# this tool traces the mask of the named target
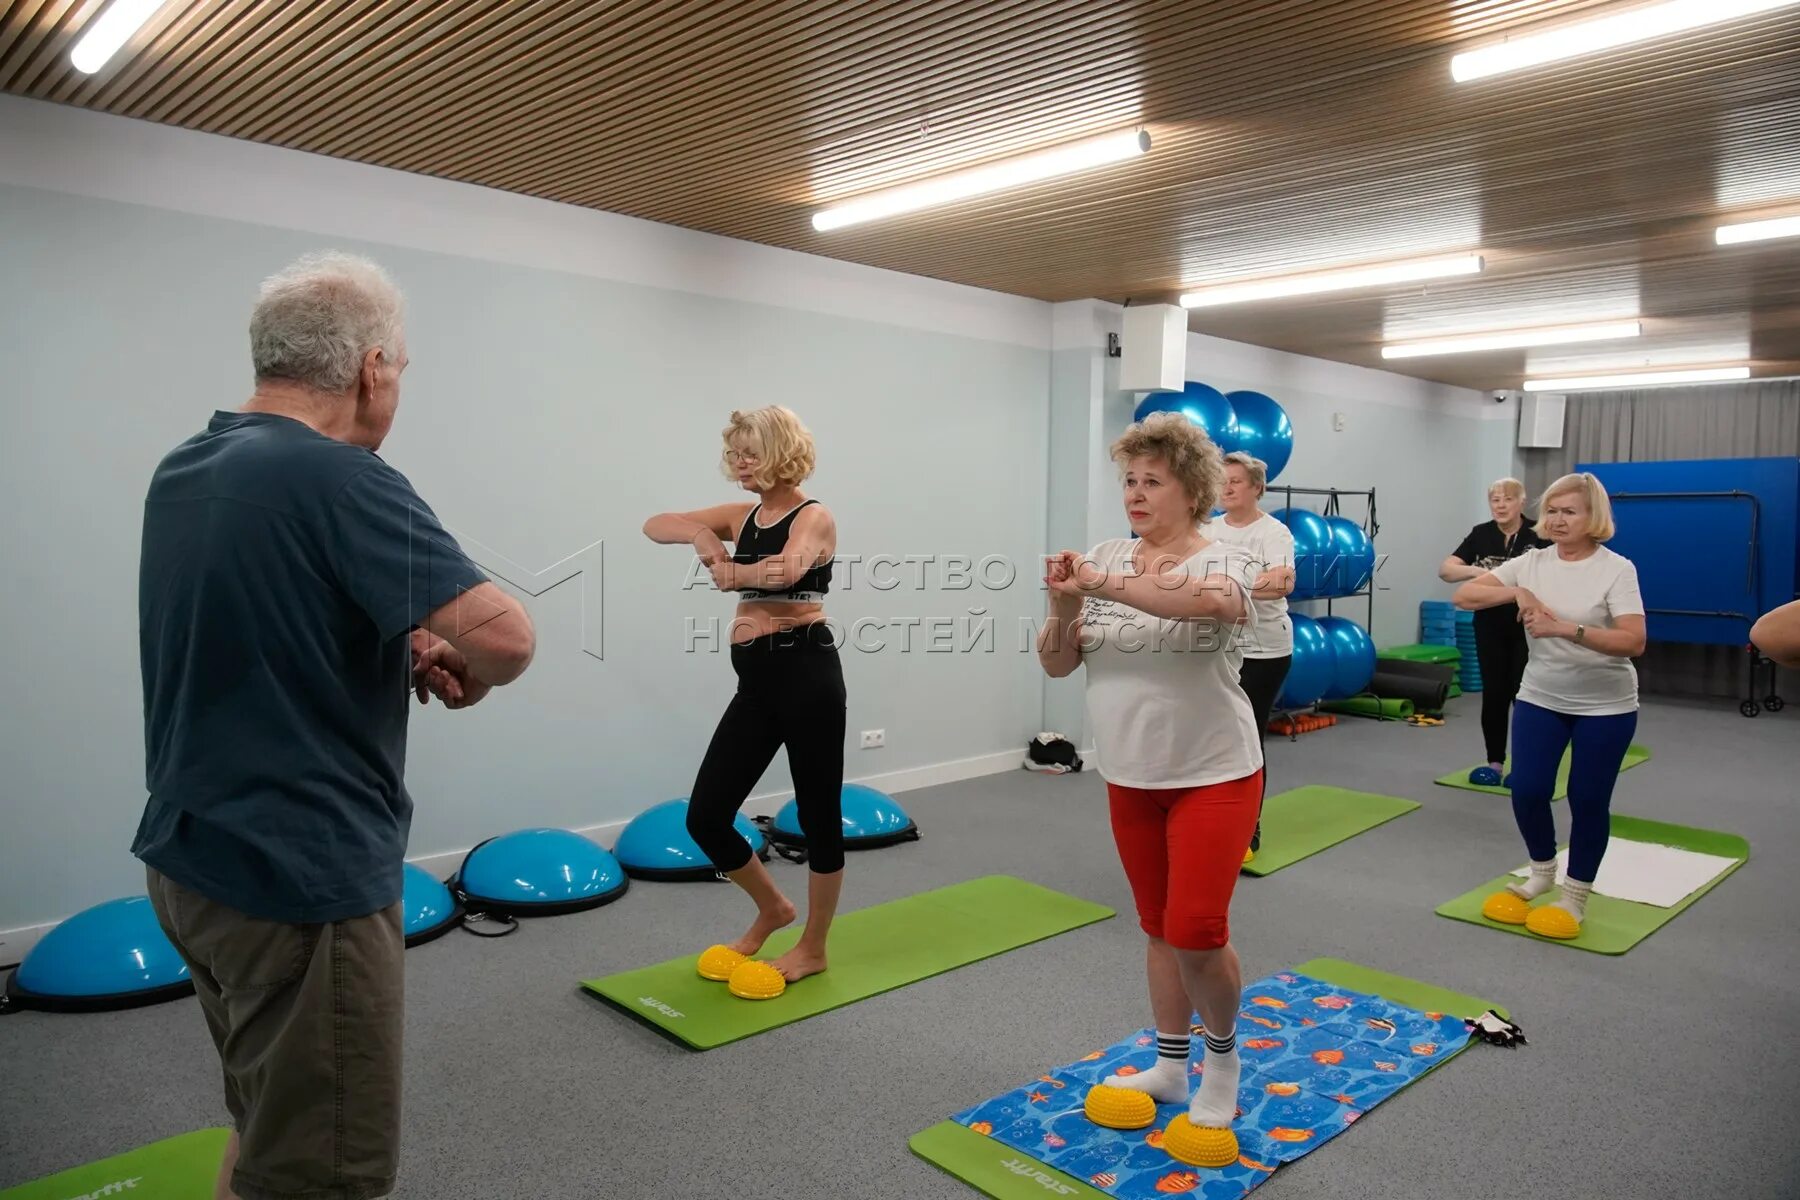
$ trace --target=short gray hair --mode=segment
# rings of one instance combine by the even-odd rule
[[[1223,456],[1223,464],[1227,467],[1234,465],[1240,466],[1245,472],[1248,482],[1258,490],[1259,495],[1266,493],[1267,479],[1267,463],[1243,451],[1234,451]]]
[[[390,362],[398,363],[404,316],[404,298],[387,273],[371,260],[336,251],[306,255],[263,282],[249,328],[255,379],[284,379],[330,395],[344,392],[356,381],[368,351],[379,348]]]

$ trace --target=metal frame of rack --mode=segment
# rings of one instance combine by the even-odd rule
[[[1361,527],[1373,548],[1379,529],[1375,489],[1313,488],[1270,483],[1265,489],[1264,500],[1279,491],[1284,497],[1283,507],[1292,509],[1294,496],[1326,497],[1321,516],[1341,516],[1340,497],[1360,497],[1365,499],[1367,507]],[[1373,601],[1381,559],[1377,552],[1375,566],[1364,589],[1343,596],[1317,597],[1326,604],[1327,615],[1334,615],[1333,603],[1344,600],[1365,599],[1365,630],[1373,638]],[[1298,708],[1272,708],[1270,718],[1316,712],[1317,702]],[[1290,728],[1287,735],[1290,741],[1297,741],[1297,731]],[[1293,600],[1289,603],[1310,603],[1314,600]]]

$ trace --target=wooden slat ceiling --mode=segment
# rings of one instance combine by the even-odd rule
[[[1467,247],[1485,252],[1489,270],[1471,279],[1193,312],[1196,331],[1480,388],[1513,387],[1530,371],[1754,360],[1757,375],[1800,374],[1800,240],[1720,249],[1710,236],[1718,220],[1800,213],[1800,6],[1587,58],[1458,86],[1447,72],[1452,51],[1623,6],[1603,0],[620,0],[344,0],[322,3],[172,1],[98,77],[74,72],[67,50],[103,7],[101,0],[13,0],[0,19],[0,87],[18,94],[494,187],[1037,298],[1164,301],[1194,282]],[[1155,138],[1151,154],[1129,163],[910,216],[820,234],[808,222],[815,207],[871,189],[1084,136],[1141,125]],[[1645,317],[1647,337],[1621,344],[1383,362],[1382,340],[1634,314]]]

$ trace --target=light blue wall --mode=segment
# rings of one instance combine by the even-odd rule
[[[368,253],[389,267],[409,296],[409,368],[398,426],[384,450],[456,532],[482,545],[488,566],[537,572],[599,541],[580,563],[604,566],[604,662],[582,653],[581,577],[531,600],[541,649],[531,674],[465,714],[415,710],[408,779],[418,805],[411,852],[450,850],[525,824],[584,826],[621,818],[686,790],[732,682],[724,653],[686,653],[685,619],[729,616],[729,602],[706,589],[682,591],[686,553],[645,543],[638,529],[649,512],[736,499],[715,468],[719,432],[730,409],[784,403],[798,411],[819,440],[820,467],[809,489],[834,507],[844,555],[999,555],[1021,568],[1010,588],[947,590],[937,567],[889,592],[872,588],[862,567],[830,605],[835,619],[889,621],[886,650],[847,652],[851,778],[1016,749],[1041,726],[1043,683],[1018,628],[1042,610],[1036,565],[1045,537],[1049,351],[882,324],[17,187],[0,186],[0,288],[9,312],[0,329],[0,500],[9,515],[0,539],[12,575],[0,607],[15,637],[0,755],[8,766],[0,857],[0,930],[46,920],[142,886],[128,847],[144,798],[136,624],[137,547],[143,490],[159,456],[250,391],[244,329],[257,281],[299,253],[328,244]],[[972,606],[995,618],[999,635],[975,653],[929,653],[923,626],[903,654],[895,619],[966,618]],[[886,750],[857,750],[858,730],[885,728]],[[779,759],[764,785],[786,785]]]

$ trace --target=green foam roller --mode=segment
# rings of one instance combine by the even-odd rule
[[[1336,713],[1387,719],[1404,719],[1413,716],[1416,708],[1411,700],[1381,698],[1370,696],[1360,696],[1342,700],[1323,702],[1318,706],[1321,710]]]

